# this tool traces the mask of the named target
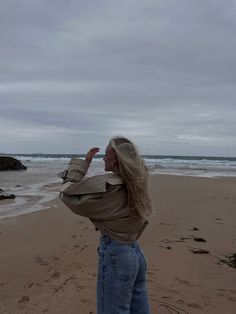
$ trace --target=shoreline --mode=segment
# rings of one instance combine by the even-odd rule
[[[15,199],[9,200],[4,200],[0,202],[0,206],[3,205],[3,207],[0,207],[0,220],[5,218],[9,218],[22,215],[24,214],[28,214],[46,209],[44,205],[57,198],[58,191],[61,183],[56,182],[51,183],[39,184],[37,188],[30,189],[26,189],[20,192],[15,191]]]
[[[44,204],[49,204],[50,207],[50,201],[57,200],[57,194],[61,185],[61,182],[51,182],[47,183],[37,184],[31,189],[27,187],[26,189],[22,191],[18,194],[17,189],[16,192],[12,191],[7,191],[11,193],[15,193],[16,198],[11,200],[4,200],[0,201],[0,221],[5,218],[9,218],[26,214],[28,214],[46,209],[48,207]],[[155,174],[150,174],[150,178],[155,177],[167,177],[173,178],[177,177],[182,178],[190,178],[204,180],[213,180],[232,181],[236,183],[236,176],[213,176],[209,177],[205,176],[187,175],[176,174],[154,173]],[[3,210],[3,206],[5,209],[12,208],[11,211]],[[29,193],[26,192],[29,190]],[[34,187],[38,186],[38,188]]]
[[[225,255],[229,255],[235,252],[236,242],[236,198],[235,194],[236,178],[207,178],[165,175],[154,175],[150,177],[153,202],[157,212],[150,219],[149,224],[139,242],[145,253],[148,267],[147,276],[149,296],[151,307],[153,313],[167,313],[171,310],[177,310],[181,313],[188,313],[195,314],[199,313],[230,314],[234,313],[236,302],[236,269],[220,261]],[[1,295],[0,313],[64,313],[73,314],[79,311],[84,314],[95,313],[96,299],[97,250],[99,234],[89,220],[74,214],[62,204],[61,200],[57,198],[43,204],[47,209],[0,220],[0,246],[1,258],[0,267],[1,277],[0,281]],[[192,251],[206,250],[207,254],[197,254]],[[207,242],[197,242],[196,238],[202,238]],[[58,188],[49,185],[46,189]]]

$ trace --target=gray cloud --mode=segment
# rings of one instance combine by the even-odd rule
[[[92,145],[101,145],[103,150],[109,138],[117,134],[128,136],[136,142],[143,153],[165,154],[236,155],[236,130],[234,119],[236,112],[235,104],[236,96],[236,44],[234,32],[236,24],[236,1],[230,0],[180,0],[144,1],[138,0],[104,1],[48,1],[11,0],[0,3],[0,133],[0,152],[30,152],[69,153],[84,152]]]

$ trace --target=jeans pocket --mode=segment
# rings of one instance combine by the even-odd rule
[[[110,252],[110,256],[111,270],[114,276],[114,278],[119,279],[117,280],[127,281],[135,277],[137,272],[137,261],[136,254],[130,250],[124,251],[120,250],[122,251],[114,251]]]

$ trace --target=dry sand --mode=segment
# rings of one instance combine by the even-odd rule
[[[153,314],[166,313],[185,313],[232,314],[236,313],[236,269],[220,261],[224,256],[236,252],[236,178],[206,178],[157,175],[151,177],[153,199],[157,214],[150,219],[150,223],[140,241],[148,261],[148,284],[150,301]],[[0,220],[0,314],[22,313],[91,314],[96,314],[96,296],[97,248],[99,236],[88,219],[75,215],[64,206],[58,198],[46,205],[47,209],[29,214]],[[194,251],[200,249],[207,250],[209,254],[195,254]],[[203,238],[207,242],[197,242],[195,238]]]

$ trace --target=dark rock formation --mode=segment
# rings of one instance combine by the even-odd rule
[[[236,253],[231,254],[233,255],[227,256],[225,254],[226,259],[220,259],[220,262],[224,263],[231,267],[236,268]]]
[[[6,199],[15,199],[16,196],[13,194],[3,194],[4,191],[0,188],[0,201]]]
[[[6,195],[0,194],[0,200],[9,199],[14,199],[15,197],[15,195],[14,194]]]
[[[12,157],[6,156],[0,156],[0,171],[13,170],[26,170],[27,168],[27,167],[23,165],[20,161]]]

